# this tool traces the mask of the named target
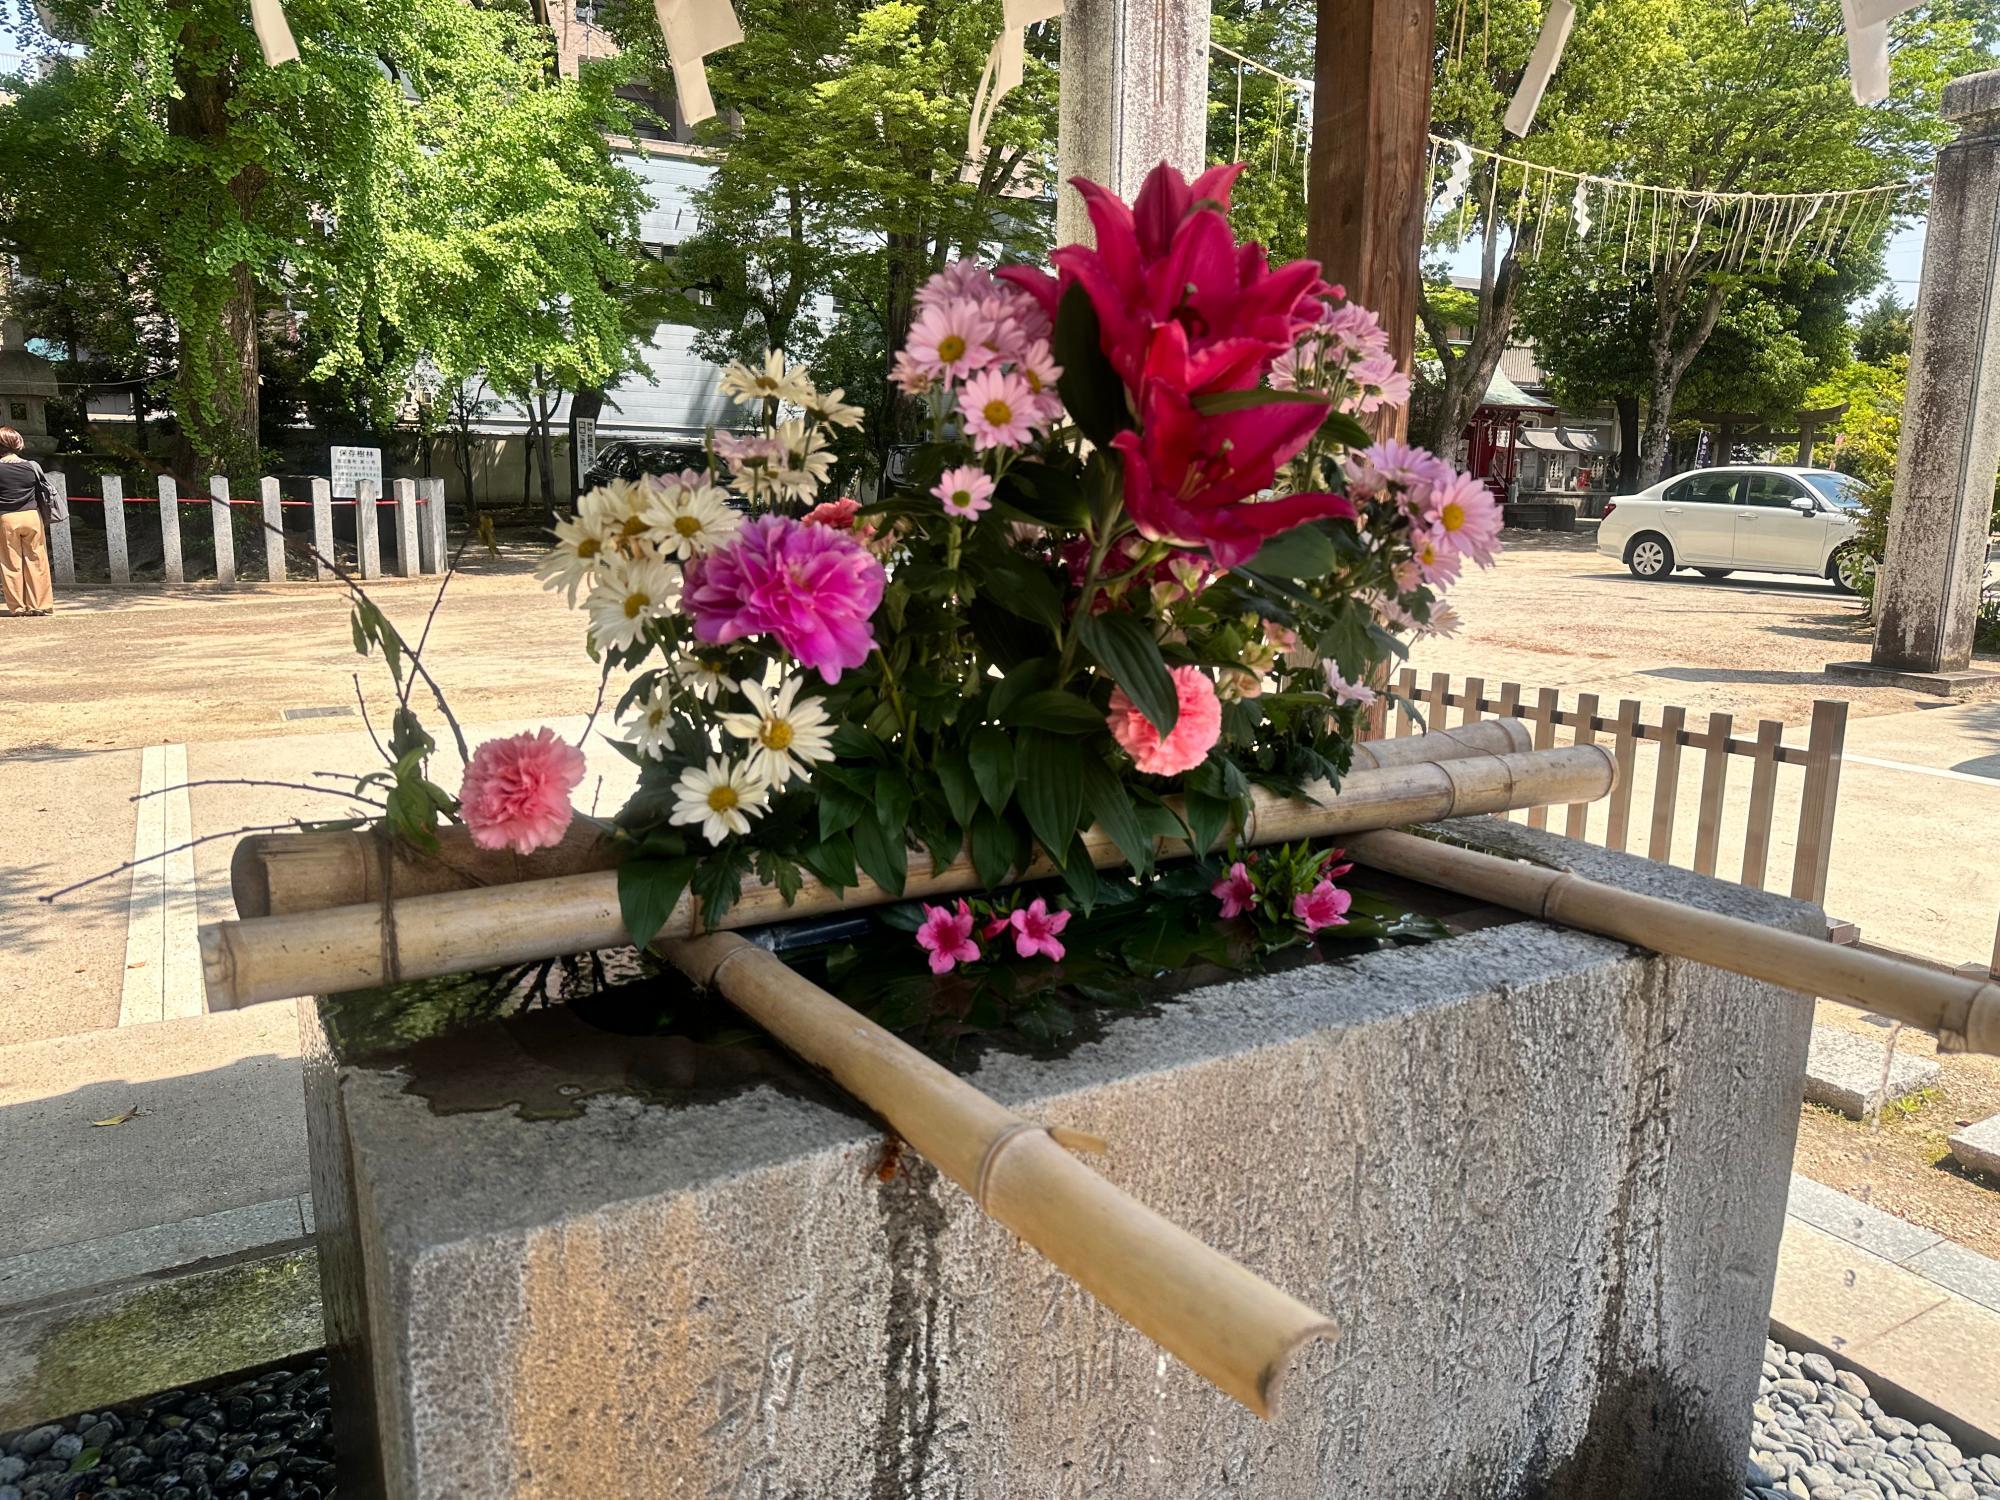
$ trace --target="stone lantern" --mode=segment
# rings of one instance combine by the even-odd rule
[[[47,405],[59,392],[52,362],[28,350],[21,324],[11,318],[0,321],[0,421],[22,433],[29,457],[43,456],[50,451]]]

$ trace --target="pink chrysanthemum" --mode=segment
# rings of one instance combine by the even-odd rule
[[[870,617],[882,598],[885,576],[881,564],[851,538],[833,529],[775,515],[749,520],[730,544],[686,562],[683,607],[693,615],[696,638],[712,644],[725,644],[748,635],[770,634],[801,664],[817,670],[828,685],[864,661],[875,646]]]
[[[1179,715],[1171,732],[1162,738],[1156,727],[1141,714],[1122,689],[1113,689],[1107,721],[1113,736],[1142,772],[1161,775],[1178,775],[1201,764],[1221,734],[1221,705],[1213,684],[1199,668],[1189,665],[1172,669],[1179,705]]]
[[[1256,905],[1257,894],[1254,882],[1243,862],[1239,861],[1232,864],[1225,876],[1211,887],[1211,893],[1221,904],[1221,915],[1225,918],[1237,918]]]
[[[957,301],[968,299],[976,300],[993,294],[997,285],[989,269],[980,262],[960,259],[949,262],[943,268],[928,279],[915,295],[915,305],[919,311]]]
[[[931,491],[948,514],[961,519],[973,519],[989,508],[995,487],[994,481],[977,466],[965,465],[946,470]]]
[[[932,376],[955,381],[985,367],[993,357],[986,343],[992,335],[991,325],[980,313],[977,303],[960,297],[927,307],[911,330],[906,350],[914,368]]]
[[[966,900],[960,898],[955,909],[926,904],[923,908],[925,919],[916,932],[916,941],[929,955],[929,966],[933,974],[945,974],[959,963],[976,961],[981,954],[971,936],[975,918]]]
[[[1356,393],[1345,400],[1342,406],[1371,414],[1384,406],[1401,406],[1408,402],[1411,388],[1409,376],[1399,370],[1393,355],[1385,353],[1360,359],[1347,371],[1347,377],[1358,389]]]
[[[937,378],[923,368],[907,348],[898,353],[891,369],[889,380],[905,393],[912,396],[921,397],[928,394],[937,383]]]
[[[546,727],[537,731],[485,742],[476,749],[466,769],[460,793],[460,814],[475,845],[490,850],[509,849],[522,855],[560,842],[573,816],[569,795],[585,775],[585,756]]]
[[[1374,312],[1357,304],[1348,303],[1329,308],[1320,325],[1331,346],[1329,354],[1343,364],[1380,355],[1388,349],[1388,336]]]
[[[1433,488],[1448,481],[1453,475],[1450,466],[1425,450],[1392,439],[1373,445],[1357,453],[1350,453],[1345,459],[1349,494],[1359,497],[1372,497],[1392,492],[1405,497],[1413,515],[1418,512]]]
[[[966,430],[978,452],[998,447],[1017,447],[1029,440],[1042,415],[1041,404],[1025,378],[1016,372],[986,368],[968,379],[959,399]]]
[[[1058,962],[1064,957],[1065,949],[1058,937],[1070,920],[1071,913],[1065,910],[1049,911],[1044,898],[1036,898],[1027,907],[1015,910],[1009,915],[1008,924],[1013,930],[1017,955],[1022,958],[1043,955]]]
[[[1347,924],[1346,913],[1352,902],[1352,894],[1336,887],[1330,879],[1321,879],[1310,892],[1297,895],[1293,900],[1292,915],[1301,922],[1308,935],[1327,927]]]
[[[1491,566],[1499,554],[1502,513],[1486,483],[1466,474],[1458,474],[1432,491],[1423,515],[1433,539],[1446,551],[1472,559],[1483,567]]]
[[[1336,704],[1366,706],[1375,702],[1377,695],[1372,688],[1363,683],[1350,682],[1341,675],[1333,662],[1329,661],[1323,664],[1329,691]]]

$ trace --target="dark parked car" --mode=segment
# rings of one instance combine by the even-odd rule
[[[707,460],[703,446],[699,443],[622,440],[608,444],[600,450],[593,465],[585,472],[580,491],[587,492],[614,479],[635,480],[645,476],[675,473],[688,468],[705,469]]]

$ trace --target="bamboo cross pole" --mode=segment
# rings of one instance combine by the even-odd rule
[[[627,943],[614,870],[206,925],[199,934],[211,1010],[532,961]],[[1322,802],[1293,800],[1253,789],[1251,814],[1238,836],[1245,846],[1345,835],[1358,831],[1557,802],[1591,801],[1608,793],[1614,777],[1613,760],[1603,748],[1592,746],[1472,757],[1354,771]],[[716,922],[707,924],[691,896],[684,895],[659,934],[671,938],[892,901],[899,897],[866,880],[843,892],[809,880],[789,904],[775,888],[747,883],[739,900]],[[968,858],[912,874],[901,896],[914,899],[975,890],[984,885]],[[1126,859],[1109,835],[1095,826],[1082,837],[1085,850],[1098,868],[1120,867]],[[1054,863],[1040,855],[1013,878],[1030,881],[1059,873]],[[1181,840],[1160,840],[1162,858],[1190,853]]]
[[[820,1068],[884,1119],[907,1143],[970,1194],[980,1209],[1010,1229],[1125,1321],[1262,1418],[1277,1414],[1281,1382],[1296,1352],[1311,1339],[1336,1336],[1335,1323],[1133,1199],[1062,1149],[1068,1135],[1027,1121],[788,968],[781,960],[732,933],[655,944],[656,950],[697,983],[715,989],[792,1051]]]
[[[249,918],[349,905],[614,869],[625,850],[596,823],[579,817],[560,844],[526,855],[477,848],[463,827],[441,828],[436,851],[358,831],[258,834],[239,840],[231,861],[231,884],[239,917]],[[1352,767],[1356,771],[1530,750],[1530,733],[1520,720],[1503,718],[1407,738],[1354,744]]]
[[[1551,922],[1593,932],[1885,1015],[1936,1034],[1940,1049],[2000,1054],[2000,982],[1974,975],[1953,974],[1858,949],[1594,882],[1569,872],[1483,854],[1401,832],[1377,831],[1348,839],[1347,854],[1368,866],[1471,896]]]

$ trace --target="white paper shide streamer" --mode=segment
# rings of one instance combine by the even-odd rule
[[[1026,26],[1059,18],[1063,12],[1063,0],[1003,0],[1002,24],[975,91],[969,122],[966,156],[969,163],[976,162],[1001,100],[1023,81]]]
[[[265,63],[273,67],[298,60],[300,55],[280,0],[250,0],[250,20]]]
[[[1458,206],[1468,190],[1474,158],[1472,148],[1464,142],[1451,142],[1454,158],[1450,171],[1443,185],[1442,195],[1432,212],[1441,217],[1448,214]]]
[[[1866,104],[1886,99],[1890,91],[1889,58],[1887,41],[1888,23],[1897,16],[1916,7],[1922,0],[1841,0],[1848,45],[1851,89],[1857,103]]]
[[[1525,136],[1530,128],[1547,86],[1562,56],[1575,20],[1575,10],[1570,0],[1551,0],[1550,7],[1524,74],[1504,118],[1504,130],[1517,137]]]
[[[683,118],[690,124],[713,117],[716,112],[706,75],[705,57],[742,41],[744,34],[729,0],[655,0],[657,17],[666,44],[674,78],[678,105]]]
[[[1572,215],[1576,233],[1579,239],[1588,237],[1594,223],[1589,203],[1588,181],[1580,177],[1576,182],[1572,203]]]

